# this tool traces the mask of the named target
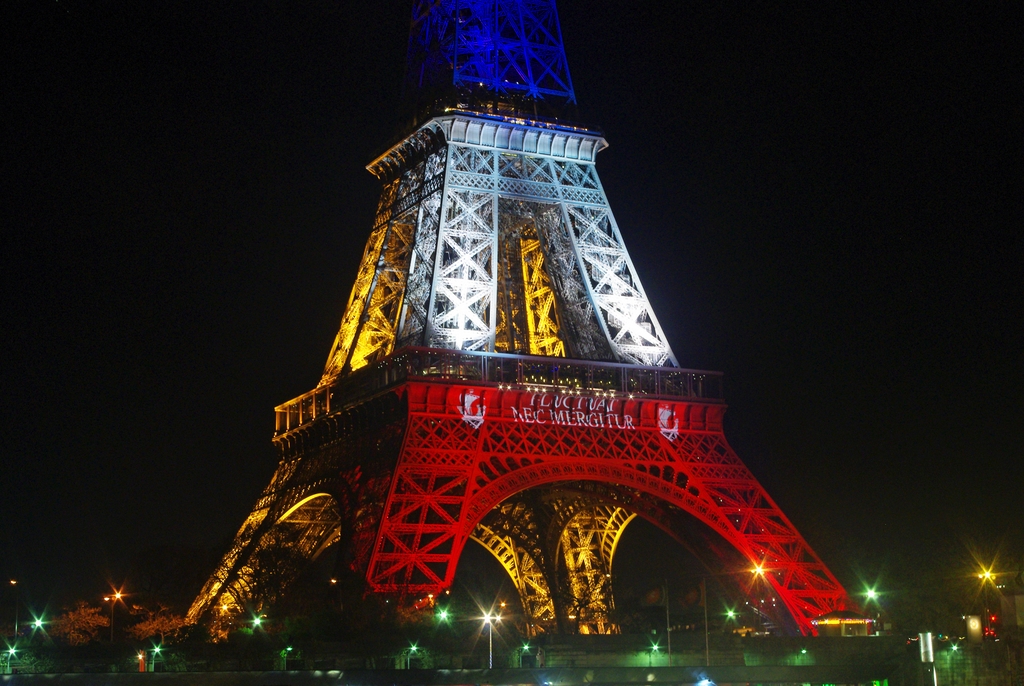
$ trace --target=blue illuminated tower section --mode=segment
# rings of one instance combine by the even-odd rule
[[[458,104],[450,99],[454,94],[475,103],[506,101],[506,105],[527,100],[548,105],[546,112],[565,104],[575,104],[575,97],[566,59],[554,0],[419,0],[414,8],[410,33],[406,87],[411,94],[449,101],[449,105]]]

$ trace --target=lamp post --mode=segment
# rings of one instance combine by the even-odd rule
[[[763,605],[764,601],[763,596],[763,588],[765,573],[765,569],[763,564],[756,564],[751,572],[754,574],[752,587],[758,592],[757,595],[762,595],[759,599],[755,598],[755,602],[759,600],[759,603],[754,605],[754,611],[758,621],[758,633],[762,633],[764,628],[763,615],[764,610]]]
[[[10,585],[11,585],[14,597],[14,607],[15,611],[14,616],[14,635],[16,640],[18,635],[19,613],[19,603],[18,590],[17,586],[18,582],[16,579],[10,579]]]
[[[114,610],[117,602],[121,600],[122,596],[122,592],[118,591],[109,596],[104,596],[104,601],[108,601],[111,602],[110,622],[110,642],[113,643],[114,639]]]
[[[493,669],[493,624],[496,622],[500,622],[500,615],[493,616],[489,613],[484,616],[484,622],[488,629],[489,656],[488,667],[489,669]]]
[[[997,578],[1001,573],[992,571],[991,567],[987,569],[982,569],[978,572],[977,576],[982,586],[980,594],[983,606],[984,613],[983,620],[983,640],[990,632],[995,638],[995,630],[994,625],[996,618],[991,609],[993,597],[995,595],[995,604],[998,608],[999,602],[999,587],[997,582]]]

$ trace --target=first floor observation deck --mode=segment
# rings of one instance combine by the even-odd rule
[[[609,362],[498,353],[490,353],[412,347],[401,349],[381,360],[335,380],[276,407],[276,438],[387,389],[415,379],[513,389],[543,391],[570,391],[605,397],[687,400],[713,404],[723,404],[723,373],[670,367],[652,367]]]

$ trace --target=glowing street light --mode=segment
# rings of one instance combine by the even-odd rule
[[[161,652],[162,646],[158,645],[155,645],[152,650],[152,659],[150,665],[148,666],[148,670],[154,672],[156,671],[156,666],[157,660]]]
[[[982,587],[982,599],[985,606],[989,605],[990,600],[994,600],[993,595],[998,593],[997,577],[1001,574],[998,572],[993,572],[991,567],[986,569],[982,567],[977,575]],[[992,631],[992,624],[996,621],[996,617],[987,606],[985,608],[983,632],[987,632]]]
[[[493,616],[489,613],[483,617],[484,622],[488,629],[489,647],[489,669],[493,669],[493,624],[501,621],[500,614]]]
[[[660,648],[659,643],[652,642],[648,654],[649,668],[653,663],[653,657],[659,652]]]
[[[117,602],[122,600],[122,591],[117,591],[112,595],[104,596],[104,602],[111,602],[110,625],[110,640],[112,644],[114,640],[114,610]]]
[[[877,600],[879,594],[873,588],[869,588],[866,592],[866,596],[868,600]]]
[[[439,621],[444,622],[448,622],[450,616],[448,608],[441,608],[437,613],[437,617]]]
[[[18,634],[19,614],[20,605],[17,586],[18,582],[15,578],[9,580],[14,596],[15,615],[14,628],[14,634],[16,638]]]
[[[522,668],[523,666],[523,655],[528,654],[530,650],[530,646],[529,642],[525,642],[519,652],[519,667]]]

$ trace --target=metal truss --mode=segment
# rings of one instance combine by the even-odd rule
[[[301,566],[338,540],[352,569],[365,573],[371,591],[403,595],[435,594],[450,586],[465,542],[474,535],[503,562],[536,618],[545,619],[553,612],[560,627],[568,625],[572,598],[586,596],[589,616],[577,616],[588,631],[614,631],[604,618],[611,605],[610,589],[601,588],[601,575],[610,573],[615,545],[631,513],[644,517],[686,540],[679,518],[693,519],[732,548],[744,564],[727,570],[742,575],[757,567],[765,571],[759,582],[767,585],[801,632],[812,632],[811,618],[847,605],[845,591],[727,444],[721,428],[725,405],[712,401],[672,400],[575,389],[499,388],[497,383],[409,378],[383,392],[278,434],[275,440],[282,457],[276,474],[188,615],[194,621],[219,604],[237,607],[271,601]],[[543,486],[548,495],[527,497]],[[587,596],[576,584],[598,591]]]
[[[765,579],[802,632],[813,632],[809,619],[846,605],[845,591],[727,444],[721,428],[722,406],[623,399],[619,408],[631,421],[602,426],[598,419],[575,423],[525,421],[538,393],[482,387],[410,383],[408,387],[409,418],[403,448],[392,482],[376,544],[368,564],[367,578],[372,589],[386,593],[435,593],[451,584],[457,559],[467,539],[492,508],[522,490],[561,481],[595,481],[627,487],[697,518],[742,554],[748,569],[762,568]],[[466,421],[466,397],[476,407],[488,408],[481,421]],[[592,398],[587,405],[601,407],[600,398]]]
[[[533,635],[557,623],[554,600],[548,579],[535,558],[528,551],[521,547],[510,537],[492,529],[482,522],[476,529],[472,538],[488,550],[508,572],[518,593],[527,621],[525,636]]]
[[[535,229],[522,235],[520,249],[524,296],[524,308],[529,331],[529,354],[551,357],[562,357],[566,355],[565,344],[561,337],[551,282],[544,265],[544,254]]]
[[[378,400],[364,401],[354,408],[341,408],[306,431],[275,440],[282,458],[271,480],[186,615],[190,623],[209,617],[215,608],[220,615],[236,613],[247,607],[258,609],[275,601],[307,564],[317,559],[328,547],[341,542],[353,557],[366,560],[372,548],[384,497],[387,492],[400,445],[403,419],[396,398],[390,395]]]
[[[414,90],[435,90],[453,87],[463,92],[471,92],[481,89],[491,93],[526,97],[537,100],[551,98],[576,103],[566,59],[554,0],[419,0],[414,6],[410,35],[406,81],[407,88]]]
[[[636,515],[628,512],[621,508],[597,505],[577,513],[568,523],[562,533],[560,544],[562,555],[560,560],[564,560],[570,593],[569,600],[572,612],[567,617],[575,622],[577,633],[618,633],[618,627],[611,622],[609,616],[614,607],[611,578],[614,552],[625,527]]]
[[[569,329],[579,336],[581,346],[565,341],[576,357],[587,357],[608,350],[620,361],[656,366],[676,363],[622,241],[593,164],[506,152],[502,150],[450,143],[445,197],[446,207],[441,225],[434,292],[425,346],[471,350],[494,350],[500,324],[496,315],[498,258],[502,223],[533,210],[529,219],[538,239],[532,251],[520,252],[525,283],[537,289],[524,295],[533,322],[549,321],[538,337],[548,339],[547,350],[563,349],[550,341],[560,315],[574,323]],[[604,345],[592,345],[596,337],[605,338]],[[542,258],[527,262],[531,254]]]
[[[551,280],[545,267],[545,256],[532,218],[519,207],[507,207],[513,203],[499,201],[499,214],[502,224],[499,228],[499,261],[498,316],[495,347],[496,351],[531,354],[552,357],[566,357],[566,348],[560,332],[560,327]]]
[[[492,509],[475,529],[471,537],[491,552],[508,573],[519,594],[527,618],[523,633],[565,632],[571,629],[576,633],[616,633],[619,629],[609,621],[608,614],[614,605],[611,582],[611,566],[615,548],[624,528],[634,516],[619,506],[596,503],[592,496],[553,486],[539,491],[535,489],[517,494]]]
[[[249,517],[237,535],[233,546],[214,575],[208,580],[188,615],[189,621],[195,621],[214,604],[223,612],[236,613],[252,602],[259,606],[275,602],[308,562],[316,560],[325,549],[340,540],[341,516],[336,500],[329,493],[314,493],[304,497],[270,522],[265,518],[272,508],[260,507]],[[290,502],[291,498],[287,498],[281,502]]]
[[[433,259],[445,157],[443,152],[434,152],[403,172],[400,177],[386,183],[378,204],[377,217],[365,250],[339,331],[331,350],[321,383],[328,383],[345,371],[358,369],[389,354],[399,337],[412,338],[421,332],[426,318],[425,307]]]
[[[461,115],[436,118],[369,166],[385,182],[377,215],[321,384],[387,356],[398,344],[486,352],[500,351],[671,366],[677,365],[629,257],[591,159],[605,143],[593,134],[506,123]]]

